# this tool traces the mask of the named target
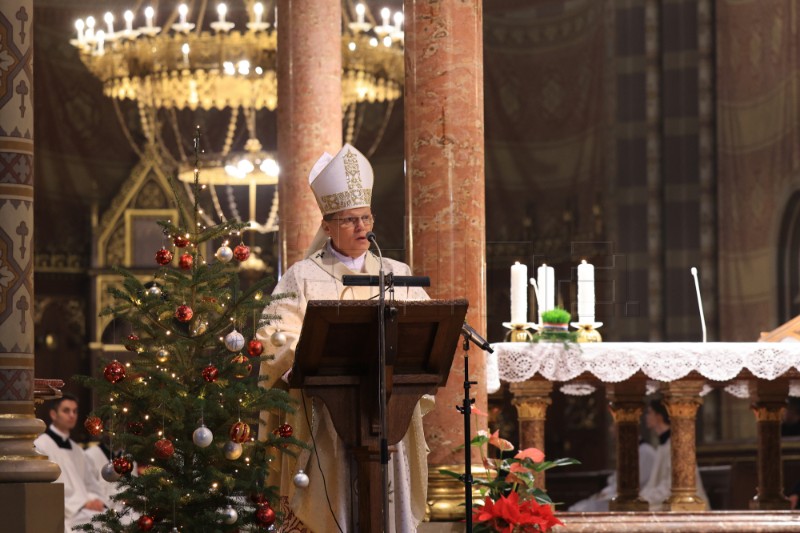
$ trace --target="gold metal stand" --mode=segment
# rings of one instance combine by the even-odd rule
[[[602,342],[602,337],[597,330],[604,324],[602,322],[584,323],[572,322],[570,325],[578,330],[577,333],[577,342],[582,343]]]

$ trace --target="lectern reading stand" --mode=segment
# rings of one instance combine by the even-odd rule
[[[327,407],[337,433],[351,451],[357,465],[358,509],[357,513],[358,531],[362,533],[379,533],[383,528],[383,505],[381,497],[381,474],[378,401],[378,302],[374,300],[328,301],[308,301],[290,382],[291,388],[303,388],[307,394],[319,398]],[[436,394],[437,388],[446,384],[463,325],[468,305],[467,300],[386,302],[386,345],[387,439],[390,446],[399,442],[407,431],[415,406],[423,394]]]

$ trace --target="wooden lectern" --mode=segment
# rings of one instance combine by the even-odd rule
[[[319,398],[326,406],[339,436],[351,451],[357,464],[358,513],[358,532],[363,533],[379,533],[383,528],[379,426],[378,351],[378,300],[355,301],[309,301],[296,351],[289,387],[305,389],[306,394]],[[386,301],[386,345],[387,439],[389,445],[398,443],[407,431],[415,406],[423,394],[436,394],[437,388],[446,384],[468,307],[467,301],[462,299],[396,302]]]

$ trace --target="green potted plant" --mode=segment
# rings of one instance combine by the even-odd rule
[[[567,331],[571,316],[569,312],[559,307],[554,308],[554,309],[546,311],[542,314],[542,327],[543,331]]]

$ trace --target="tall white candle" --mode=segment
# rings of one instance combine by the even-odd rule
[[[226,20],[227,8],[226,4],[222,3],[221,3],[217,5],[217,10],[219,22],[224,23]]]
[[[595,283],[594,266],[583,259],[578,266],[578,322],[581,324],[590,324],[595,322]]]
[[[264,10],[263,4],[260,2],[256,2],[253,7],[254,11],[255,19],[256,24],[260,24],[262,22],[262,18]]]
[[[357,4],[355,8],[357,17],[357,22],[360,24],[364,24],[365,20],[365,15],[366,9],[364,4],[360,3],[358,4]]]
[[[79,43],[82,44],[85,42],[84,31],[85,25],[83,19],[78,19],[75,23],[75,27],[77,31],[77,38]]]
[[[539,319],[539,323],[542,324],[542,314],[546,311],[554,309],[555,295],[555,288],[554,269],[544,264],[537,269],[537,283],[539,291],[540,304],[538,312]]]
[[[188,8],[189,7],[185,4],[181,4],[178,8],[179,15],[180,19],[180,24],[183,25],[187,24]]]
[[[390,9],[386,7],[383,7],[380,12],[382,21],[382,26],[386,27],[390,25],[390,21],[391,13]]]
[[[527,323],[527,265],[516,262],[511,267],[511,290],[510,294],[511,300],[511,324],[522,324]]]

